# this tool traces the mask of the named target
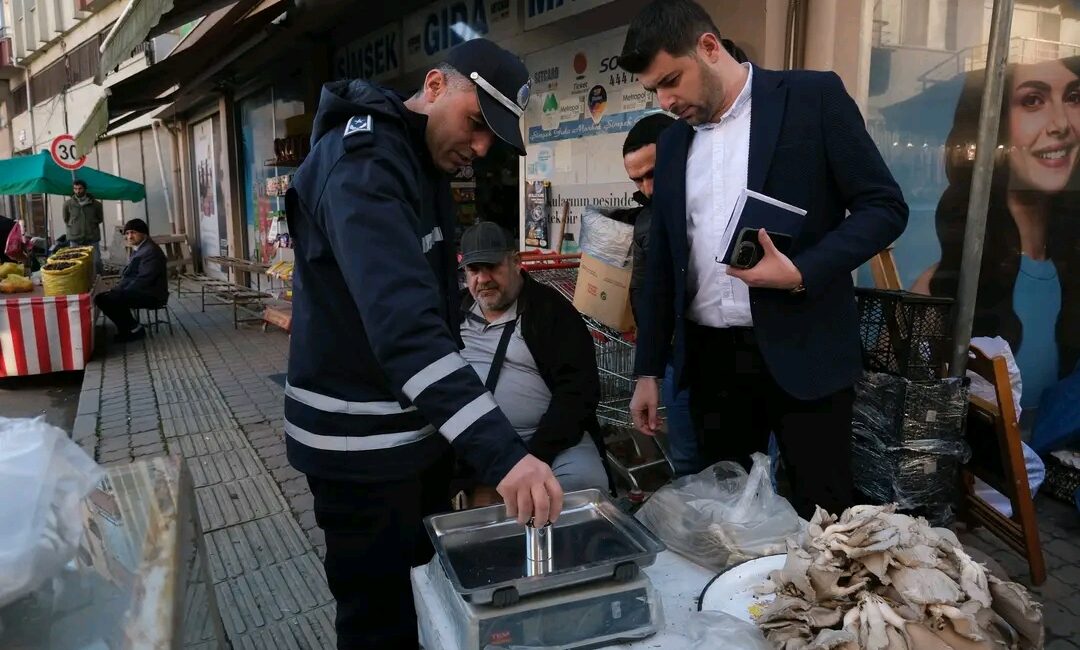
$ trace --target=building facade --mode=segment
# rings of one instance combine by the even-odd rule
[[[100,70],[101,41],[125,18],[131,0],[5,0],[0,37],[0,156],[38,152],[60,133],[81,131],[108,87],[108,120],[90,154],[91,165],[147,184],[147,202],[109,205],[109,249],[119,250],[113,230],[127,217],[146,217],[155,233],[186,232],[197,258],[225,255],[267,262],[281,257],[282,192],[303,156],[322,83],[361,76],[409,93],[444,52],[461,40],[484,35],[522,56],[535,76],[523,127],[529,155],[521,160],[500,150],[453,181],[461,227],[480,217],[519,231],[523,249],[573,251],[581,212],[587,205],[627,206],[633,190],[622,171],[620,145],[626,131],[641,115],[659,108],[635,78],[618,70],[617,59],[627,24],[646,0],[413,0],[368,4],[360,21],[353,3],[337,0],[237,0],[233,2],[177,0],[162,25],[200,18],[177,32],[153,33],[152,45],[137,45],[115,70]],[[952,297],[955,289],[979,102],[993,0],[700,0],[722,31],[759,66],[835,70],[863,111],[870,131],[911,205],[910,226],[893,250],[901,283],[908,290]],[[1025,407],[1034,410],[1076,372],[1080,347],[1080,238],[1073,218],[1080,125],[1080,97],[1072,83],[1080,77],[1080,4],[1058,0],[1017,1],[1012,19],[1008,81],[975,326],[975,336],[1002,337],[1012,348],[1026,377]],[[62,230],[55,220],[62,197],[9,199],[4,210]],[[525,216],[539,205],[545,230],[532,229]],[[1042,207],[1031,217],[1015,203],[1029,197]],[[869,272],[859,273],[860,283],[872,284]],[[129,28],[124,42],[141,42]],[[205,272],[224,275],[210,263]]]
[[[38,3],[28,0],[4,0],[5,34],[1,48],[0,75],[0,156],[9,157],[46,151],[55,137],[73,132],[86,121],[103,91],[93,80],[99,71],[101,43],[127,3],[121,2],[74,0]],[[89,151],[86,165],[145,184],[148,199],[139,203],[107,201],[103,245],[106,255],[119,263],[124,257],[122,241],[117,229],[127,219],[138,217],[147,220],[155,234],[176,232],[177,215],[170,209],[168,197],[179,189],[177,169],[175,134],[153,127],[147,119],[109,133]],[[64,233],[62,208],[65,196],[28,195],[6,198],[0,203],[6,213],[25,219],[31,231],[54,238]],[[170,34],[141,43],[110,75],[109,84],[141,71],[169,52],[180,36]]]

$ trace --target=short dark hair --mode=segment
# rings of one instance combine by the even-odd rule
[[[77,179],[73,181],[73,186],[79,186],[85,189],[87,188],[87,185],[85,181],[80,179]]]
[[[735,61],[741,64],[749,61],[748,57],[742,49],[731,40],[726,38],[721,38],[721,45],[725,48]]]
[[[684,56],[693,51],[700,36],[705,33],[712,33],[720,40],[720,32],[709,15],[701,6],[692,0],[653,0],[631,22],[619,60],[619,66],[626,71],[636,74],[645,70],[660,51],[665,51],[674,56]]]
[[[624,141],[622,150],[623,156],[650,145],[657,143],[661,133],[677,120],[665,113],[654,113],[641,119],[632,127]]]

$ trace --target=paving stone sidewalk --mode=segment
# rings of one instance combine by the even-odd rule
[[[232,328],[232,313],[227,307],[209,307],[201,314],[197,298],[173,296],[170,302],[174,328],[128,345],[104,344],[105,352],[86,369],[73,437],[102,464],[121,463],[166,452],[182,454],[190,467],[215,593],[225,629],[233,648],[323,649],[336,647],[333,629],[334,606],[321,563],[321,532],[315,526],[306,481],[285,462],[282,425],[283,389],[269,377],[284,372],[288,337],[282,332]],[[200,625],[185,630],[185,647],[205,647],[206,634]]]
[[[320,560],[326,549],[322,531],[316,527],[306,479],[287,464],[283,430],[283,387],[274,377],[285,372],[289,340],[283,332],[249,328],[234,329],[228,307],[210,307],[202,314],[197,296],[173,296],[169,305],[175,327],[132,345],[111,345],[86,371],[73,437],[103,463],[119,463],[167,451],[184,455],[191,469],[218,602],[227,633],[235,648],[334,648],[333,607]],[[1041,495],[1036,501],[1049,577],[1045,585],[1033,589],[1045,612],[1048,650],[1080,650],[1080,513],[1065,504]],[[1013,579],[1031,587],[1024,560],[986,531],[960,532],[962,543],[982,551]],[[188,638],[189,646],[202,639]]]

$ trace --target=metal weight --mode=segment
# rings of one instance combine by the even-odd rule
[[[526,562],[527,568],[526,575],[529,577],[545,575],[554,571],[553,560],[553,528],[550,522],[539,528],[534,526],[532,519],[525,526]]]

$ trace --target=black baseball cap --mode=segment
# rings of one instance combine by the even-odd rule
[[[508,232],[493,222],[480,222],[466,230],[462,235],[461,241],[462,257],[459,268],[463,268],[470,264],[499,264],[509,254],[517,250],[516,243]]]
[[[521,59],[487,39],[477,38],[463,43],[450,50],[444,60],[476,85],[481,111],[488,126],[498,137],[509,145],[521,156],[527,155],[519,126],[530,96],[531,80],[527,69]]]

